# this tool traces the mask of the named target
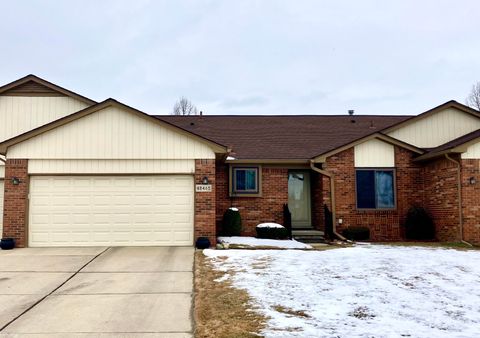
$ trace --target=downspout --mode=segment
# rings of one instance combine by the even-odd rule
[[[312,159],[310,162],[310,166],[312,170],[328,177],[329,177],[330,183],[330,194],[332,210],[333,234],[343,241],[348,241],[347,239],[336,231],[336,218],[335,197],[335,196],[334,174],[331,173],[325,170],[317,168],[314,163]]]
[[[458,198],[459,218],[460,238],[460,242],[461,242],[470,246],[474,246],[472,244],[464,240],[463,222],[462,201],[461,175],[461,165],[459,161],[453,159],[448,155],[450,154],[445,154],[445,158],[450,161],[457,165],[457,188]]]

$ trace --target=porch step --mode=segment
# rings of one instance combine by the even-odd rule
[[[323,243],[325,242],[324,233],[323,231],[315,230],[293,230],[292,233],[294,239],[300,242],[307,243]]]

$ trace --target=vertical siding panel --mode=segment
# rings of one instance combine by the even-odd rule
[[[0,142],[40,126],[77,111],[79,107],[86,108],[87,104],[69,97],[33,97],[11,96],[0,96]],[[77,104],[72,104],[74,102]]]
[[[435,147],[480,128],[480,119],[468,114],[452,108],[450,108],[406,125],[389,133],[388,135],[408,143],[421,147]]]

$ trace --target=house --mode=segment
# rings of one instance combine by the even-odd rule
[[[3,178],[3,237],[14,237],[18,246],[98,246],[193,245],[195,238],[206,235],[214,243],[225,210],[232,206],[238,207],[242,216],[244,235],[254,235],[255,225],[264,221],[283,222],[283,205],[288,202],[294,228],[324,229],[324,204],[333,212],[337,232],[348,226],[369,226],[373,240],[390,241],[403,239],[402,225],[408,209],[415,205],[423,206],[432,214],[437,228],[438,239],[444,241],[466,241],[480,245],[480,112],[452,100],[416,116],[323,115],[309,116],[152,116],[112,99],[97,102],[32,75],[0,87],[0,154],[5,157],[0,173]]]

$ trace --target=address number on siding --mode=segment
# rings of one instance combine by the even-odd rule
[[[212,185],[210,184],[197,184],[195,187],[196,192],[212,192]]]

